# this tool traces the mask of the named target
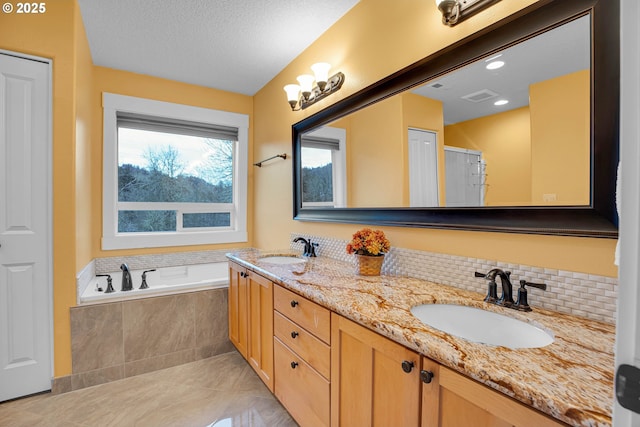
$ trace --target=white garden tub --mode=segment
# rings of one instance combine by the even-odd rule
[[[171,267],[161,267],[152,272],[148,272],[146,280],[149,288],[145,289],[139,289],[142,281],[141,277],[144,270],[130,270],[134,289],[129,291],[121,291],[122,271],[106,273],[111,275],[114,293],[104,293],[107,289],[107,277],[93,277],[80,296],[79,304],[91,304],[142,298],[203,290],[207,289],[226,288],[229,282],[227,262],[190,265]]]

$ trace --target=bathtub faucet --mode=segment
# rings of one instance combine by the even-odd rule
[[[133,289],[133,287],[131,275],[128,267],[127,264],[123,263],[120,267],[122,271],[122,278],[121,291],[129,291]]]

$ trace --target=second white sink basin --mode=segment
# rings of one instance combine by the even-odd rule
[[[554,342],[554,338],[549,333],[531,324],[507,316],[473,307],[447,304],[426,304],[413,307],[410,312],[424,323],[432,327],[447,333],[473,342],[506,347],[514,349],[521,348],[537,348],[546,346]]]
[[[265,262],[273,264],[294,264],[305,263],[306,261],[305,259],[294,256],[280,255],[276,255],[272,256],[267,256],[259,258],[259,260]]]

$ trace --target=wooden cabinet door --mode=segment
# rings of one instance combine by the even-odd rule
[[[248,282],[249,296],[249,334],[247,354],[247,360],[269,389],[273,392],[274,383],[273,374],[273,283],[269,280],[253,272],[247,272],[246,278]]]
[[[246,276],[247,272],[246,268],[240,266],[232,262],[229,262],[228,314],[229,334],[229,338],[242,356],[246,359],[248,346],[248,292]]]
[[[402,426],[407,427],[418,426],[420,417],[420,380],[419,376],[421,360],[418,354],[333,312],[332,316],[331,351],[332,358],[331,373],[331,411],[333,427],[369,426],[374,427]]]
[[[274,352],[276,381],[275,386],[275,394],[278,399],[301,427],[330,427],[330,387],[329,382],[301,357],[293,352],[277,338],[274,338]]]
[[[431,382],[423,385],[422,406],[422,427],[458,427],[463,426],[486,427],[558,427],[566,425],[547,416],[488,387],[470,379],[429,359],[423,358],[423,369],[433,372],[434,376]]]

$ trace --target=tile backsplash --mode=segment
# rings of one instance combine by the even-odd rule
[[[516,294],[516,286],[520,279],[547,285],[547,290],[543,291],[535,288],[527,288],[529,304],[550,310],[608,323],[615,324],[618,279],[609,277],[498,261],[392,247],[386,256],[382,269],[383,274],[413,277],[477,292],[484,295],[487,291],[487,280],[473,277],[476,271],[484,273],[495,267],[511,272],[514,285],[514,299]],[[318,243],[317,253],[321,256],[325,256],[353,263],[353,256],[346,253],[345,248],[348,241],[304,234],[292,233],[290,240],[298,236],[309,238]],[[291,249],[299,250],[302,246],[298,243],[291,243]]]
[[[215,250],[184,252],[127,256],[97,258],[95,261],[95,271],[98,273],[118,272],[121,264],[126,262],[131,270],[189,265],[210,263],[227,261],[225,254],[234,251],[231,249]]]
[[[382,269],[384,274],[414,277],[481,293],[486,295],[487,284],[485,280],[473,277],[475,271],[486,272],[495,266],[512,272],[512,282],[516,285],[520,279],[546,284],[548,290],[544,291],[534,288],[528,288],[529,305],[609,323],[615,323],[618,279],[609,277],[521,264],[508,263],[497,260],[491,260],[392,247],[391,251],[386,255]],[[225,254],[234,249],[208,251],[146,255],[125,257],[99,258],[87,269],[102,272],[117,271],[122,262],[127,262],[132,269],[205,263],[226,261]],[[295,233],[291,233],[291,241],[298,236],[310,238],[319,244],[317,254],[353,263],[353,256],[346,253],[345,248],[347,241],[333,238]],[[302,244],[290,242],[291,250],[302,251]]]

